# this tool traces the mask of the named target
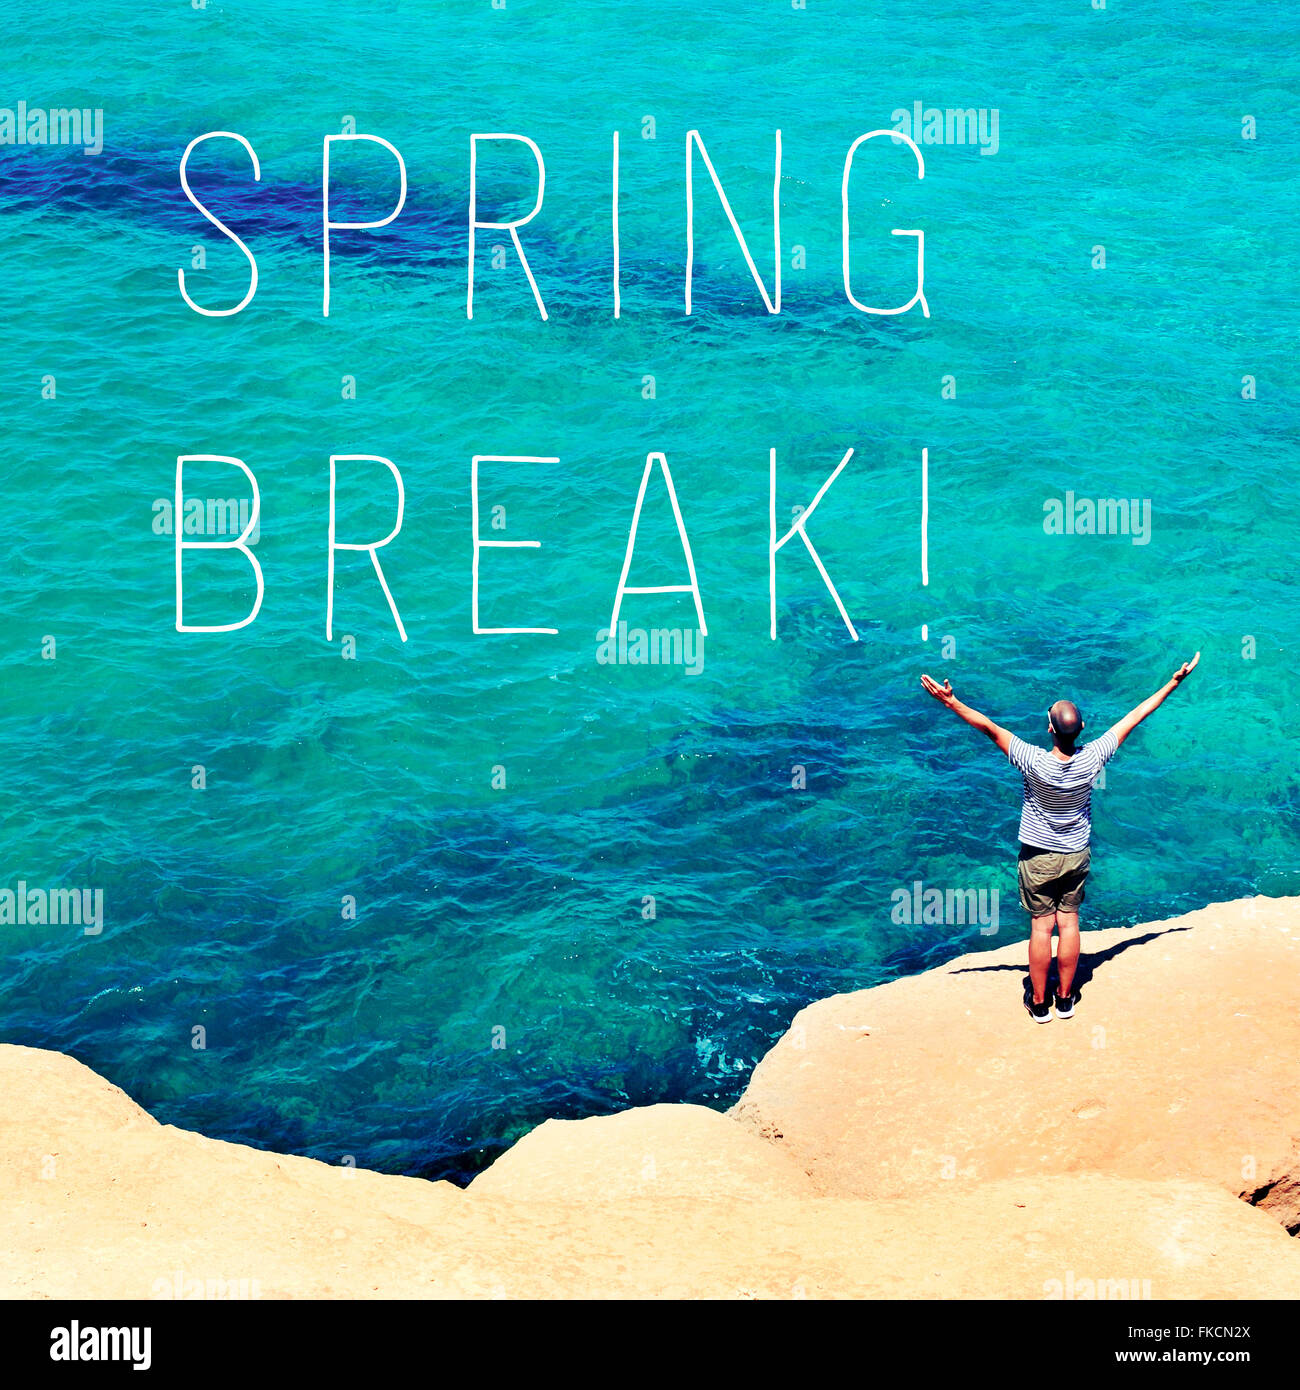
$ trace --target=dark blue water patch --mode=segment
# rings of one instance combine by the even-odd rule
[[[1281,787],[1270,793],[1267,802],[1267,821],[1279,823],[1282,830],[1294,837],[1300,838],[1300,782],[1292,780],[1286,783]]]
[[[679,331],[706,340],[732,337],[739,322],[760,329],[765,352],[792,335],[818,334],[828,352],[837,343],[851,342],[858,353],[902,351],[925,335],[925,326],[906,317],[867,316],[853,311],[830,285],[809,286],[808,308],[771,315],[766,311],[749,276],[737,272],[730,254],[719,251],[717,269],[699,252],[695,300],[691,316],[683,314],[684,262],[636,263],[623,253],[620,280],[625,318],[649,313],[679,321]],[[113,150],[95,158],[70,159],[62,150],[34,148],[0,160],[0,212],[91,214],[103,220],[122,220],[220,252],[234,245],[188,201],[180,184],[178,152]],[[194,154],[186,172],[195,197],[261,257],[267,249],[319,262],[321,251],[321,185],[317,182],[255,178],[245,153],[222,141],[233,153],[205,162],[206,145]],[[401,215],[384,227],[331,233],[331,260],[362,271],[402,273],[417,278],[444,275],[465,276],[467,247],[464,192],[411,180]],[[558,325],[586,326],[592,316],[611,316],[613,253],[607,238],[598,240],[599,251],[578,254],[549,236],[544,219],[527,224],[520,233],[550,319]],[[384,216],[394,205],[397,188],[369,179],[346,181],[331,169],[331,216],[334,221],[363,220]],[[476,285],[482,294],[487,270],[484,249],[508,239],[508,232],[481,227]],[[533,314],[533,304],[512,246],[507,271],[519,281],[517,304]]]
[[[110,953],[89,942],[46,947],[30,970],[10,973],[3,996],[9,1040],[73,1052],[161,1118],[213,1135],[337,1161],[339,1152],[398,1171],[465,1177],[480,1158],[549,1114],[573,1117],[659,1100],[688,1099],[721,1106],[734,1101],[753,1065],[804,1003],[854,981],[840,953],[824,942],[794,881],[815,845],[794,843],[775,863],[761,852],[748,814],[718,832],[689,812],[689,787],[644,789],[606,809],[597,840],[629,851],[605,861],[572,858],[577,826],[490,814],[391,821],[376,829],[376,851],[355,888],[359,902],[379,905],[368,922],[323,931],[306,904],[249,880],[233,880],[216,857],[162,854],[118,868],[101,856],[95,867],[130,943]],[[602,1013],[570,995],[536,923],[550,918],[552,939],[569,930],[602,995]],[[527,1042],[523,1050],[494,1056],[487,1041],[495,1006],[479,1003],[509,959],[505,1013]],[[693,866],[721,852],[737,859],[737,882],[709,896],[690,889]],[[637,876],[664,882],[669,929],[637,923]],[[643,833],[670,821],[682,831],[682,844],[668,851]],[[406,976],[437,965],[427,993],[412,1000]],[[759,920],[742,904],[746,891],[765,901]],[[553,981],[548,998],[535,998],[531,976]],[[447,1032],[438,1025],[468,1008],[472,1018]],[[196,1024],[208,1030],[204,1049],[190,1046]],[[362,1005],[373,1008],[369,1023],[348,1023]],[[793,936],[778,925],[784,921],[806,919]],[[626,946],[608,923],[627,922]]]
[[[25,158],[0,160],[0,211],[50,210],[120,219],[203,242],[213,248],[232,244],[191,205],[180,184],[178,155],[159,152],[140,154],[117,151],[94,159],[70,160],[58,152],[29,152]],[[238,158],[203,163],[204,146],[192,158],[186,174],[196,197],[257,253],[266,246],[320,256],[321,240],[321,184],[269,179],[254,180],[251,163],[240,149]],[[428,270],[463,265],[465,240],[463,208],[436,189],[410,186],[402,214],[389,226],[355,233],[339,230],[331,236],[331,258],[367,265]],[[334,221],[365,220],[385,215],[395,202],[396,180],[391,199],[363,184],[340,184],[331,172],[331,216]]]
[[[816,795],[843,788],[849,783],[863,737],[859,729],[850,730],[824,716],[804,722],[770,717],[766,712],[737,708],[719,710],[713,722],[674,738],[662,756],[675,792],[686,799],[694,792],[718,800],[741,791],[753,799],[752,809],[760,813],[760,802],[786,799],[796,790],[794,768],[801,768]]]
[[[971,925],[949,939],[911,943],[890,954],[881,962],[880,971],[885,979],[894,979],[917,974],[936,969],[954,959],[976,951],[1006,944],[1005,939],[990,941],[980,937],[978,925]]]

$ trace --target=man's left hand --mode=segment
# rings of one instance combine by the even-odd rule
[[[934,698],[947,707],[951,708],[956,699],[950,680],[945,680],[944,684],[941,686],[927,674],[922,674],[920,680],[925,690]]]

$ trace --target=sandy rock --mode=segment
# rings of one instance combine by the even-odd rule
[[[1300,899],[1256,899],[1211,907],[1163,923],[1084,933],[1081,1000],[1072,1019],[1037,1026],[1022,1009],[1025,943],[960,958],[936,970],[810,1005],[759,1065],[733,1116],[791,1155],[824,1194],[880,1197],[933,1192],[952,1179],[965,1184],[1017,1177],[1097,1171],[1121,1177],[1203,1179],[1238,1195],[1267,1188],[1267,1208],[1287,1227],[1300,1221],[1296,1158],[1300,1145]]]
[[[476,1263],[487,1262],[495,1274],[498,1297],[893,1298],[1137,1299],[1288,1298],[1300,1294],[1300,1245],[1267,1215],[1204,1183],[1130,1181],[1095,1175],[963,1185],[955,1182],[928,1196],[877,1201],[847,1198],[780,1199],[765,1201],[630,1200],[611,1204],[491,1201],[467,1234]]]
[[[661,1104],[575,1121],[548,1120],[525,1136],[471,1183],[472,1195],[517,1200],[600,1201],[628,1198],[768,1198],[813,1195],[809,1178],[786,1154],[716,1111],[690,1104]]]

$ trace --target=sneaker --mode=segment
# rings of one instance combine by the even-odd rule
[[[1073,992],[1068,996],[1055,995],[1053,999],[1056,1017],[1063,1020],[1071,1018],[1073,1014],[1073,1010],[1076,997]]]
[[[1050,1003],[1046,999],[1041,1003],[1035,1003],[1030,995],[1027,995],[1024,1001],[1024,1005],[1031,1018],[1037,1023],[1042,1024],[1051,1021],[1052,1015]]]

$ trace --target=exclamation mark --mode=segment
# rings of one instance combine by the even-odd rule
[[[921,580],[923,587],[928,586],[928,448],[923,448],[922,457],[922,494],[921,517]],[[922,641],[928,641],[928,624],[922,624],[921,631]]]
[[[613,317],[618,320],[621,316],[620,264],[619,229],[619,131],[614,129],[612,141],[612,201],[611,222],[613,249]]]

